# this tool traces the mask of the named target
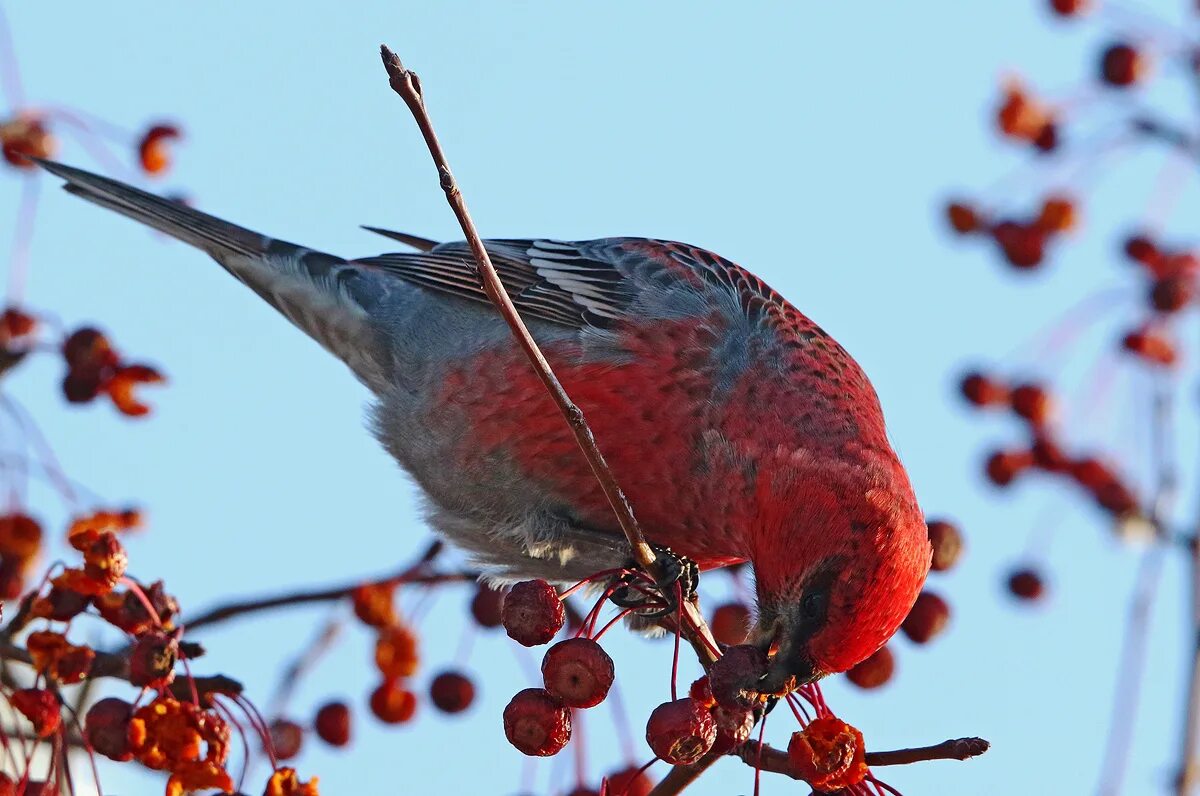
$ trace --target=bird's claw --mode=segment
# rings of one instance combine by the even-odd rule
[[[638,580],[638,576],[630,572],[617,579],[621,584],[610,594],[610,600],[619,607],[637,610],[638,616],[651,619],[671,615],[679,609],[679,597],[686,601],[694,599],[698,587],[699,569],[694,561],[676,554],[667,547],[651,544],[662,576],[655,579],[651,596],[636,590],[629,585]],[[642,609],[651,599],[660,604],[656,608]],[[630,570],[636,566],[631,564]]]

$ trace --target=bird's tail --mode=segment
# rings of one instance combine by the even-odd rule
[[[262,235],[169,199],[163,198],[118,181],[48,160],[37,160],[43,168],[66,181],[65,191],[114,211],[205,251],[226,269],[300,328],[345,362],[368,386],[377,387],[383,382],[387,358],[378,349],[378,339],[371,326],[369,312],[383,290],[377,275],[340,258]]]

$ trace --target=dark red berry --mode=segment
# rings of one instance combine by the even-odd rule
[[[99,700],[89,708],[84,720],[84,737],[91,749],[98,753],[118,762],[130,761],[133,757],[128,736],[128,728],[132,713],[132,705],[114,696]]]
[[[475,687],[471,679],[461,673],[453,671],[449,671],[439,674],[432,682],[430,688],[430,698],[435,707],[443,712],[450,714],[456,714],[464,711],[470,707],[474,700],[475,694]]]
[[[1174,274],[1157,280],[1153,284],[1150,291],[1149,299],[1153,308],[1163,313],[1172,313],[1180,311],[1188,305],[1195,298],[1195,286],[1191,278],[1182,274]]]
[[[381,721],[388,724],[401,724],[410,721],[414,716],[417,705],[416,695],[397,680],[386,680],[373,690],[369,698],[369,705],[373,714]]]
[[[637,766],[631,766],[610,774],[606,777],[607,785],[607,793],[613,796],[648,796],[655,785],[648,775]]]
[[[1126,43],[1115,43],[1106,48],[1101,57],[1101,76],[1104,82],[1111,86],[1124,88],[1134,84],[1143,78],[1147,70],[1148,64],[1146,58],[1138,49]]]
[[[848,680],[855,685],[862,689],[869,690],[878,688],[890,681],[893,675],[895,666],[894,657],[888,646],[884,646],[878,650],[870,657],[851,668],[846,674]]]
[[[1132,235],[1125,240],[1124,247],[1125,253],[1130,259],[1143,265],[1152,266],[1158,263],[1161,257],[1158,247],[1147,235]]]
[[[479,583],[470,606],[470,610],[474,619],[479,626],[486,628],[495,628],[500,626],[502,622],[502,607],[505,594],[505,590],[495,588],[485,583]]]
[[[179,648],[177,640],[159,631],[152,631],[138,638],[130,654],[129,667],[129,681],[135,686],[161,689],[173,681],[175,674],[175,666],[178,656]]]
[[[949,606],[943,598],[933,592],[923,591],[918,597],[901,627],[906,636],[915,643],[924,644],[929,642],[944,630],[949,620],[950,612]]]
[[[950,569],[956,562],[962,553],[963,543],[961,534],[955,525],[945,520],[932,520],[927,523],[928,533],[933,552],[931,568],[936,571],[944,571]]]
[[[718,704],[731,709],[745,709],[755,707],[760,701],[757,685],[767,670],[767,656],[760,648],[749,645],[739,645],[728,648],[709,670],[709,686],[713,697]]]
[[[614,664],[610,657],[596,641],[583,637],[564,640],[550,647],[543,658],[541,669],[546,690],[565,705],[576,708],[589,708],[597,705],[605,699],[614,679]]]
[[[955,201],[948,204],[946,208],[946,217],[952,229],[957,233],[963,235],[978,231],[982,226],[982,222],[976,210],[969,203]]]
[[[350,742],[351,734],[351,712],[349,706],[343,702],[333,702],[323,705],[317,712],[314,723],[318,736],[326,743],[336,747],[346,746]]]
[[[1054,13],[1060,16],[1067,17],[1077,16],[1087,11],[1090,4],[1090,0],[1050,0],[1050,6]]]
[[[295,758],[299,753],[302,746],[304,731],[296,722],[284,719],[278,719],[269,726],[272,749],[277,760],[284,761]]]
[[[659,705],[652,713],[647,724],[646,739],[651,748],[659,758],[673,765],[688,765],[695,762],[712,748],[716,737],[716,726],[708,708],[688,697]]]
[[[1029,383],[1016,386],[1012,391],[1011,400],[1013,411],[1019,416],[1035,425],[1042,425],[1049,420],[1053,410],[1053,401],[1050,395],[1041,385]]]
[[[561,602],[553,586],[543,580],[531,580],[517,583],[505,597],[502,610],[502,622],[508,635],[526,647],[548,643],[562,627],[565,621],[565,613]]]
[[[543,688],[529,688],[518,692],[504,710],[503,721],[506,738],[516,748],[524,754],[531,756],[551,756],[558,753],[571,740],[571,712]]]
[[[1007,220],[999,223],[991,229],[993,238],[1010,264],[1019,269],[1031,269],[1041,264],[1045,255],[1046,234],[1043,230],[1035,226]]]
[[[1011,573],[1008,579],[1008,588],[1011,594],[1020,600],[1029,601],[1036,601],[1043,597],[1045,589],[1045,585],[1041,576],[1035,570],[1028,568],[1021,568]]]
[[[994,484],[1001,487],[1009,485],[1018,475],[1033,465],[1033,454],[1028,451],[998,451],[989,456],[985,465],[985,472],[989,480]]]
[[[1001,406],[1009,405],[1010,399],[1010,392],[1005,385],[981,373],[973,372],[965,375],[960,383],[961,393],[968,402],[978,407]]]

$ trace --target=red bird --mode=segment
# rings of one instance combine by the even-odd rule
[[[913,604],[932,560],[926,528],[906,474],[889,444],[877,395],[860,367],[838,343],[753,274],[710,252],[686,244],[631,238],[587,241],[495,240],[486,245],[509,292],[569,393],[587,415],[602,449],[651,540],[709,569],[748,560],[757,574],[757,642],[777,648],[766,687],[846,670],[871,655],[894,633]],[[589,468],[559,414],[481,290],[465,243],[440,244],[386,232],[422,250],[349,261],[269,238],[118,182],[58,164],[41,164],[67,181],[66,190],[200,248],[345,363],[374,394],[373,431],[385,447],[424,489],[430,523],[496,576],[571,581],[623,564],[628,554],[624,538]]]

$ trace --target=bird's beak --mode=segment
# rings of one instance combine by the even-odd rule
[[[795,624],[779,619],[769,626],[757,628],[752,637],[754,644],[769,655],[768,671],[759,683],[759,692],[766,694],[784,694],[799,686],[813,682],[825,675],[817,667],[807,652],[808,636],[800,636],[793,631]]]

